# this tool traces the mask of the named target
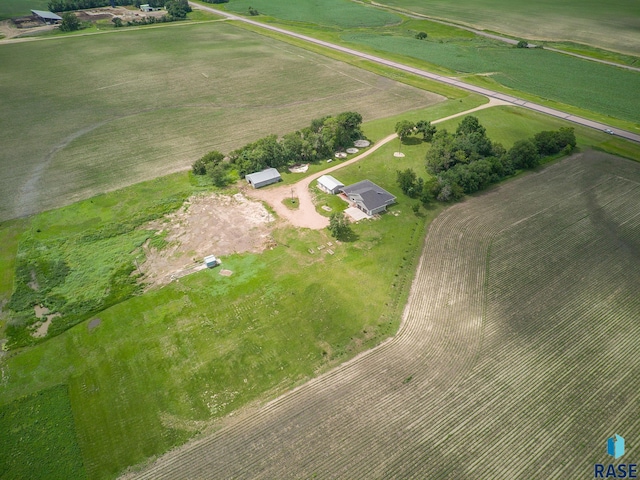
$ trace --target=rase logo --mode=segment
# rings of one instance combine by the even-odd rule
[[[594,464],[594,478],[604,478],[637,479],[638,475],[637,471],[639,467],[634,463],[622,463],[617,465],[611,464],[606,465],[602,464]],[[607,440],[607,454],[617,459],[623,456],[625,452],[625,441],[623,437],[617,434],[613,434],[615,435]]]

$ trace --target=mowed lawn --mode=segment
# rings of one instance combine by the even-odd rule
[[[226,152],[269,133],[284,133],[307,125],[310,119],[347,110],[359,111],[367,121],[434,104],[440,97],[220,22],[198,25],[174,25],[150,29],[118,31],[105,35],[65,38],[0,46],[0,97],[0,145],[0,220],[28,214],[186,168],[210,149]]]
[[[454,2],[446,0],[381,0],[377,3],[410,10],[417,13],[470,25],[477,28],[501,32],[512,36],[530,39],[557,40],[567,40],[592,45],[640,56],[640,35],[638,31],[638,22],[640,18],[640,4],[635,0],[621,0],[614,2],[606,2],[575,0],[542,0],[538,2],[521,2],[515,3],[508,0],[462,0]]]

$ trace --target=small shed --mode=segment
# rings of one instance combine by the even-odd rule
[[[216,267],[219,263],[218,259],[213,255],[211,255],[204,258],[204,262],[207,268],[212,268]]]
[[[269,168],[262,171],[246,175],[245,178],[249,184],[250,184],[255,188],[260,188],[281,181],[282,179],[278,171],[274,168]]]
[[[336,194],[340,192],[340,189],[344,187],[345,185],[330,175],[323,175],[317,179],[317,183],[319,188],[327,193]]]
[[[56,24],[62,21],[62,17],[56,14],[49,11],[31,10],[33,14],[45,23],[50,24]]]

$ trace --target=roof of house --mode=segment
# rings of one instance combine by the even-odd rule
[[[281,177],[277,169],[273,168],[267,168],[265,170],[246,175],[245,179],[253,184],[261,183],[267,181],[275,179],[280,179]]]
[[[62,17],[61,17],[54,13],[47,11],[35,10],[31,10],[32,13],[44,19],[53,20],[62,20]]]
[[[334,176],[328,175],[323,175],[317,179],[318,183],[319,183],[327,188],[331,190],[333,190],[337,188],[344,187],[344,184],[333,177]]]
[[[344,193],[355,200],[360,200],[368,210],[374,210],[382,206],[385,206],[395,201],[396,197],[372,182],[368,180],[364,180],[357,183],[341,189]]]

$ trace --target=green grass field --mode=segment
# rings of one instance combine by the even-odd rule
[[[640,4],[634,0],[621,0],[614,3],[608,2],[566,0],[559,2],[552,0],[530,3],[523,2],[516,4],[506,0],[464,0],[453,2],[446,0],[381,0],[377,3],[409,10],[417,13],[461,23],[482,29],[500,32],[516,37],[531,39],[572,41],[636,55],[640,55],[640,36],[638,32],[638,21],[640,17]]]
[[[102,192],[184,169],[209,150],[216,149],[226,152],[269,133],[284,133],[307,125],[312,118],[347,110],[359,111],[367,121],[434,104],[440,97],[220,22],[195,25],[173,25],[154,28],[115,31],[102,35],[68,37],[0,46],[2,97],[0,108],[0,193],[0,220],[66,204]]]
[[[207,429],[214,420],[257,399],[267,399],[376,344],[396,331],[423,238],[425,223],[440,211],[440,207],[424,211],[417,218],[410,209],[414,201],[404,197],[394,182],[397,169],[412,168],[425,177],[424,156],[429,144],[419,143],[402,146],[407,157],[394,160],[392,153],[398,145],[390,143],[365,160],[333,174],[347,184],[367,177],[398,196],[398,204],[380,219],[355,225],[356,241],[335,246],[335,256],[307,251],[332,240],[326,233],[283,228],[273,233],[278,246],[261,254],[234,255],[224,259],[224,266],[235,273],[229,278],[209,269],[99,312],[100,325],[90,331],[86,322],[27,350],[12,352],[0,363],[4,385],[0,397],[0,407],[16,418],[33,415],[18,408],[15,400],[66,383],[84,469],[90,478],[112,478],[125,468],[164,451]],[[29,239],[40,229],[43,236],[63,244],[85,229],[107,226],[116,219],[126,224],[163,196],[192,189],[186,174],[176,174],[36,216],[16,233],[12,221],[0,226],[0,238]],[[557,127],[558,122],[524,111],[502,108],[477,112],[490,134],[506,146],[539,130]],[[378,139],[392,130],[398,116],[365,124],[364,131],[369,138]],[[411,115],[432,119],[453,109],[454,101]],[[97,281],[106,258],[95,256],[100,265],[85,264],[86,283]],[[608,137],[589,137],[579,132],[581,146],[602,144]],[[71,456],[54,468],[61,472],[72,467]],[[48,442],[61,448],[67,446],[64,435]],[[24,456],[39,444],[28,444],[20,450]],[[339,270],[339,276],[326,273]],[[366,292],[359,287],[366,281]],[[2,261],[10,266],[11,258]]]

